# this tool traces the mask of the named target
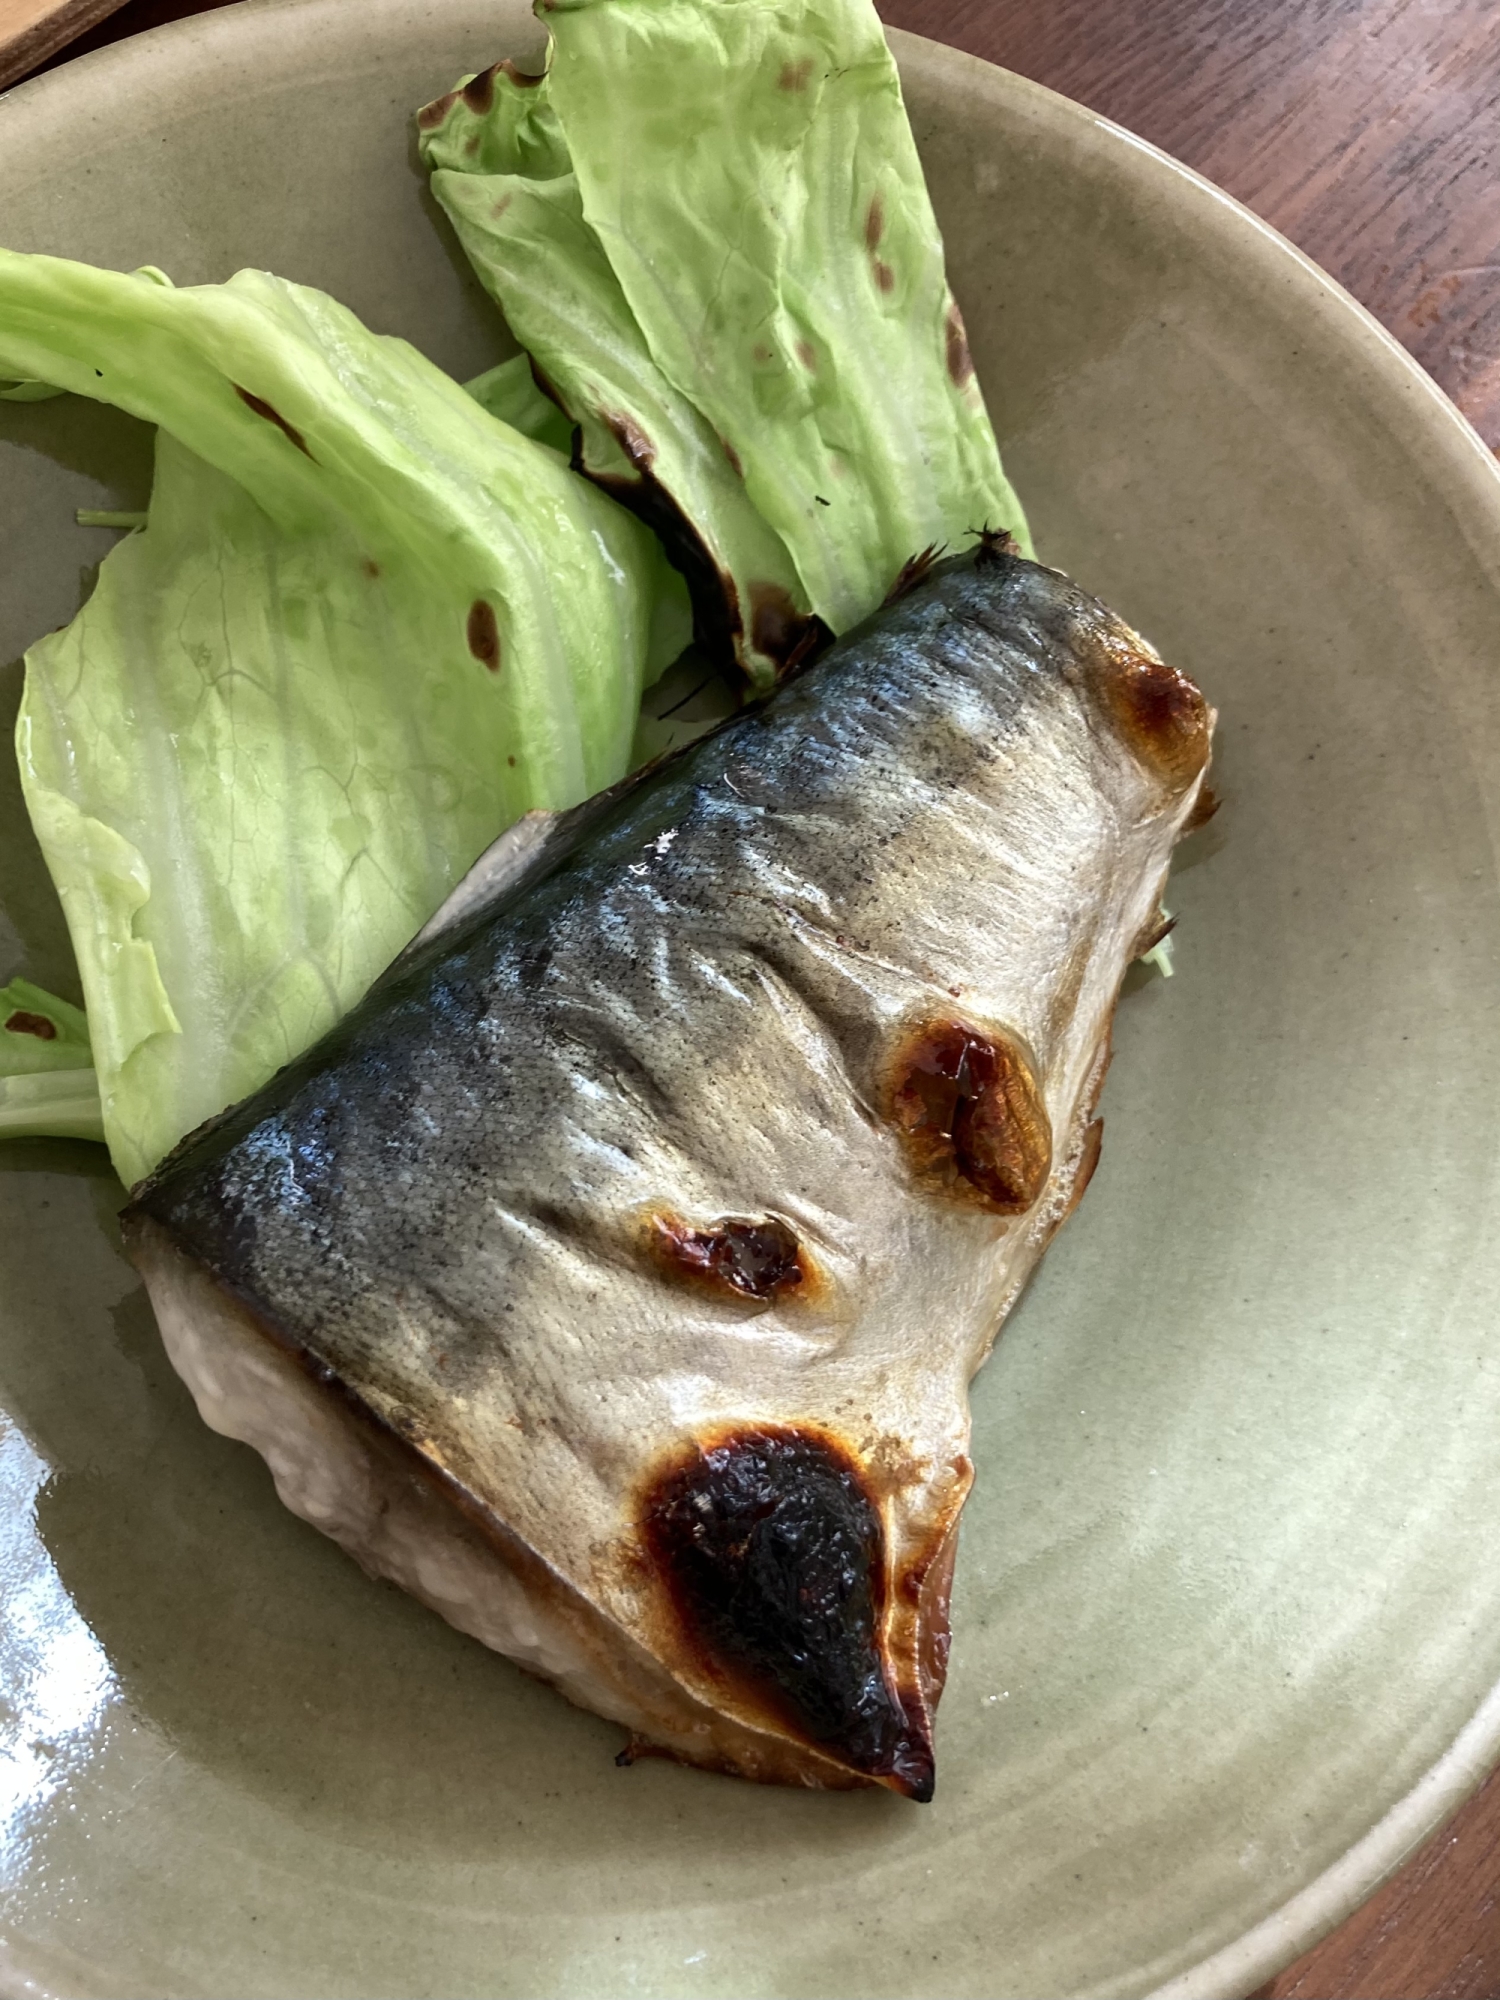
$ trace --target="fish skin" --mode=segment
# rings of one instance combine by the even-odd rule
[[[166,1328],[175,1284],[269,1340],[398,1472],[440,1499],[590,1657],[564,1691],[631,1724],[635,1747],[771,1780],[932,1792],[932,1719],[947,1659],[947,1601],[959,1513],[970,1484],[968,1385],[1047,1241],[1081,1194],[1099,1149],[1094,1114],[1121,977],[1154,928],[1172,845],[1194,811],[1214,721],[1198,690],[1072,582],[987,536],[974,554],[940,564],[778,693],[538,841],[531,867],[490,870],[499,887],[417,942],[325,1042],[186,1142],[135,1194],[124,1228]]]

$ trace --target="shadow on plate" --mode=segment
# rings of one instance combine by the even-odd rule
[[[68,1591],[110,1658],[127,1701],[160,1729],[175,1748],[234,1789],[243,1787],[302,1823],[333,1824],[344,1841],[480,1862],[524,1838],[555,1842],[576,1861],[620,1851],[620,1843],[680,1842],[684,1812],[696,1819],[710,1796],[735,1814],[737,1843],[772,1848],[793,1836],[804,1855],[824,1845],[844,1856],[897,1832],[905,1807],[888,1796],[779,1793],[652,1762],[617,1770],[620,1729],[580,1712],[392,1587],[366,1578],[335,1546],[281,1508],[259,1457],[206,1429],[164,1355],[144,1292],[136,1288],[113,1309],[114,1368],[137,1378],[125,1420],[85,1443],[65,1413],[35,1393],[15,1414],[58,1469],[37,1500],[37,1527]]]

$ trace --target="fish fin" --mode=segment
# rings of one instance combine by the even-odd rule
[[[436,911],[386,969],[382,981],[406,969],[434,943],[466,927],[481,910],[493,911],[534,880],[551,872],[608,813],[691,744],[658,755],[606,789],[575,806],[560,811],[533,809],[499,835],[478,857]]]
[[[1021,555],[1020,545],[1007,529],[1002,528],[998,530],[991,529],[987,522],[978,530],[970,529],[970,533],[977,536],[979,545],[974,554],[975,567],[991,566],[1004,558],[1015,558]]]
[[[551,844],[558,823],[572,816],[538,808],[523,815],[485,849],[393,964],[399,966],[428,943],[462,925],[478,908],[515,890],[530,877]]]
[[[882,610],[896,603],[925,580],[934,566],[946,552],[947,544],[930,543],[918,553],[908,558],[901,568],[882,602]]]

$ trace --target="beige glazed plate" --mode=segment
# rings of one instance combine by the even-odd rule
[[[1500,918],[1492,818],[1500,792],[1500,474],[1426,378],[1327,280],[1215,190],[1086,112],[975,61],[903,36],[896,44],[983,379],[1041,547],[1194,673],[1220,708],[1220,819],[1180,857],[1178,976],[1139,984],[1121,1007],[1102,1170],[976,1388],[977,1488],[965,1520],[935,1803],[763,1790],[651,1762],[617,1770],[619,1738],[356,1567],[277,1505],[261,1461],[201,1427],[113,1236],[119,1190],[97,1148],[33,1142],[0,1149],[0,1991],[12,1996],[845,1996],[1242,1995],[1355,1903],[1478,1778],[1500,1745],[1500,1246],[1494,1233]],[[260,0],[85,59],[0,100],[0,241],[202,282],[254,263],[324,288],[464,377],[500,358],[505,338],[427,202],[410,147],[411,108],[539,35],[517,0]],[[73,614],[112,536],[72,525],[74,508],[143,505],[150,442],[138,425],[72,399],[0,408],[0,662]],[[6,763],[0,782],[0,969],[74,991],[64,934]],[[8,719],[21,672],[1,668]]]

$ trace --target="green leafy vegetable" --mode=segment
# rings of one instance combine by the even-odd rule
[[[145,510],[80,509],[75,510],[76,525],[110,528],[131,529],[145,526],[147,518]]]
[[[89,1068],[9,1075],[0,1074],[0,1138],[57,1137],[101,1141],[106,1137],[95,1071]]]
[[[31,402],[49,400],[66,392],[49,384],[30,380],[16,381],[0,381],[0,400],[19,402]]]
[[[958,545],[982,525],[1008,528],[1029,548],[1023,515],[1001,469],[885,37],[869,0],[551,0],[551,62],[545,79],[522,79],[508,63],[474,78],[420,114],[421,143],[436,192],[473,264],[582,431],[583,465],[659,520],[674,507],[703,545],[687,567],[701,608],[706,580],[720,584],[740,664],[762,681],[804,640],[809,614],[842,632],[876,609],[907,560],[930,544]]]
[[[481,849],[524,810],[578,801],[625,772],[643,684],[686,638],[685,604],[650,535],[549,450],[499,421],[403,342],[375,336],[325,296],[249,271],[222,286],[176,291],[160,281],[0,251],[0,374],[59,383],[158,422],[157,473],[147,525],[110,552],[93,596],[71,626],[32,648],[16,738],[27,802],[67,917],[85,992],[105,1128],[122,1179],[135,1181],[189,1128],[249,1091],[329,1028],[420,926]]]
[[[528,357],[521,353],[465,384],[466,392],[494,417],[567,457],[571,451],[572,427],[564,413],[536,387]]]
[[[100,1103],[84,1012],[20,977],[0,988],[0,1137],[59,1136],[99,1140],[103,1137]]]
[[[702,636],[712,648],[731,654],[753,683],[769,685],[809,625],[809,603],[789,550],[757,511],[725,441],[659,368],[595,233],[584,218],[578,186],[550,113],[547,79],[524,79],[504,63],[485,75],[486,90],[458,92],[421,114],[423,155],[435,169],[432,184],[472,264],[580,428],[581,463],[589,474],[638,506],[680,552],[696,584],[699,604],[712,606]],[[549,136],[548,147],[525,144],[522,136],[540,120]]]
[[[15,978],[0,989],[0,1077],[89,1068],[93,1060],[85,1013],[23,978]]]

